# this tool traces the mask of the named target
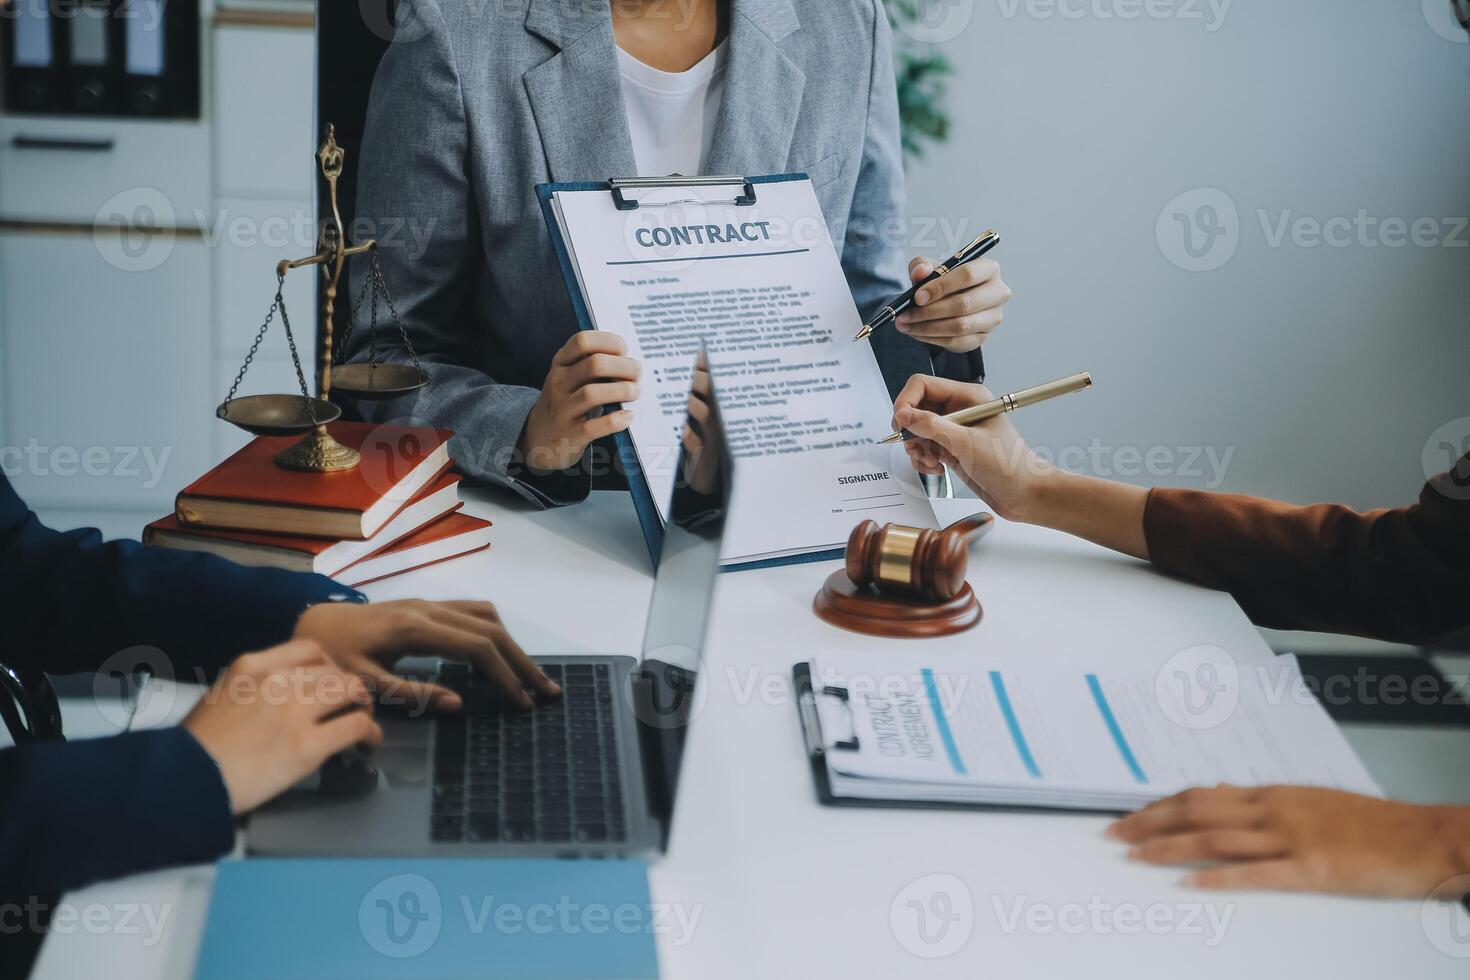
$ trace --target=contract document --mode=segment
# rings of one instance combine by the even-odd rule
[[[965,803],[1127,811],[1193,786],[1300,784],[1379,795],[1379,790],[1336,725],[1310,693],[1293,658],[1283,657],[1210,692],[1183,690],[1153,668],[1114,662],[1088,671],[1042,663],[1032,658],[982,657],[959,668],[916,656],[887,653],[820,657],[811,661],[809,699],[814,700],[830,790],[837,797],[913,802]],[[1206,704],[1198,699],[1203,692],[1221,700]]]
[[[643,368],[628,439],[639,473],[628,472],[636,500],[643,495],[666,524],[695,357],[705,345],[737,475],[721,563],[728,567],[836,557],[854,526],[865,518],[931,528],[937,523],[924,490],[901,445],[876,445],[891,429],[892,406],[870,344],[849,342],[862,324],[810,181],[803,177],[755,179],[755,203],[735,204],[737,186],[674,186],[640,189],[635,210],[619,210],[607,185],[552,185],[539,188],[584,327],[617,333]]]

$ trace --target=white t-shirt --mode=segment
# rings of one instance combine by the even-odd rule
[[[694,66],[682,73],[669,73],[650,67],[619,48],[618,54],[622,92],[639,176],[665,176],[676,173],[687,176],[702,175],[724,91],[727,47],[727,40]]]

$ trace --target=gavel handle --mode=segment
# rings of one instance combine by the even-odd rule
[[[979,513],[959,520],[950,525],[943,530],[942,534],[948,536],[959,536],[967,546],[972,544],[991,530],[994,525],[993,515],[986,513]]]

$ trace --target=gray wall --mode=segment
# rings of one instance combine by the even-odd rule
[[[1470,98],[1470,35],[1456,36],[1442,0],[1265,0],[1199,0],[1140,0],[929,0],[940,47],[959,68],[950,97],[955,126],[949,143],[910,167],[911,208],[919,234],[926,220],[945,216],[973,233],[992,224],[1004,234],[997,256],[1015,293],[1003,327],[987,346],[993,388],[1010,389],[1086,368],[1095,374],[1098,390],[1028,411],[1018,424],[1030,440],[1075,464],[1139,482],[1247,491],[1298,501],[1333,499],[1364,507],[1407,502],[1424,480],[1426,439],[1448,422],[1452,441],[1470,437]],[[1197,262],[1183,249],[1178,213],[1197,221],[1200,205],[1214,203],[1225,231],[1209,244],[1195,224]],[[1312,224],[1361,213],[1370,221],[1326,230],[1341,247],[1312,239]],[[1197,446],[1227,464],[1220,481],[1207,456],[1187,466]],[[1152,471],[1133,457],[1154,450]]]

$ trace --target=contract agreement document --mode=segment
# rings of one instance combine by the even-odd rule
[[[902,446],[876,445],[890,430],[892,406],[870,344],[850,342],[862,325],[810,180],[797,177],[756,179],[754,204],[735,204],[740,186],[678,186],[638,189],[635,209],[620,210],[606,183],[539,187],[584,327],[617,333],[643,368],[629,438],[641,476],[661,524],[672,489],[693,364],[702,344],[706,346],[737,472],[722,562],[727,566],[832,557],[864,518],[935,528],[933,510]]]
[[[1203,700],[1199,686],[1179,686],[1170,674],[1129,662],[1101,662],[1092,670],[1049,664],[1024,652],[983,654],[960,665],[918,654],[851,651],[814,658],[806,695],[819,717],[821,755],[832,794],[852,799],[1021,806],[1118,811],[1130,810],[1193,786],[1226,782],[1241,786],[1281,784],[1321,786],[1380,796],[1380,791],[1341,732],[1305,684],[1296,661],[1288,656],[1240,674]]]

